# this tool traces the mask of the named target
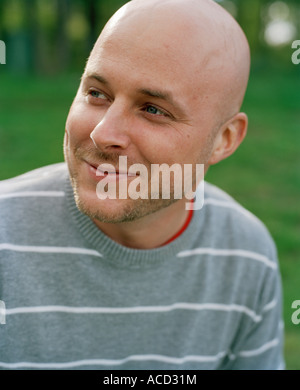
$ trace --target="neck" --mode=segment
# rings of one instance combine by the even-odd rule
[[[152,249],[160,247],[178,232],[182,228],[188,216],[189,212],[185,209],[186,201],[180,200],[170,206],[132,222],[128,222],[117,224],[104,223],[96,220],[94,222],[100,230],[116,242],[126,247],[138,249]]]

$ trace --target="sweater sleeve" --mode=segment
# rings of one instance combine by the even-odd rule
[[[285,365],[283,353],[284,335],[284,326],[282,318],[282,290],[280,274],[278,268],[274,270],[269,269],[266,273],[258,295],[257,312],[260,316],[258,321],[247,324],[241,331],[242,337],[235,343],[230,359],[229,369],[236,370],[281,370],[285,369]],[[272,260],[278,264],[275,245],[271,243],[271,254]]]

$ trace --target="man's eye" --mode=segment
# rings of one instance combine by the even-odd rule
[[[155,115],[162,116],[166,116],[168,115],[164,112],[160,110],[154,106],[149,105],[149,106],[146,107],[145,111],[150,114]]]
[[[100,92],[95,90],[91,90],[89,93],[91,97],[95,98],[100,99],[106,100],[107,99],[105,95],[104,94]]]

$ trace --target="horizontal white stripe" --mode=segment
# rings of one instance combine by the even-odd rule
[[[272,348],[276,347],[279,343],[279,339],[277,338],[274,339],[266,343],[260,347],[256,349],[252,350],[240,351],[238,354],[238,356],[243,357],[250,357],[259,355]]]
[[[28,246],[18,245],[6,243],[2,243],[1,245],[0,243],[0,250],[6,250],[22,252],[26,252],[49,253],[65,253],[80,254],[84,254],[93,256],[102,257],[100,253],[95,250],[91,250],[83,248],[71,247],[67,247],[45,246]]]
[[[274,300],[270,302],[263,308],[263,312],[269,311],[270,310],[274,308],[277,304],[277,300],[274,299]]]
[[[0,367],[9,368],[19,368],[23,367],[32,368],[49,368],[56,369],[60,368],[62,369],[75,367],[82,366],[102,365],[103,366],[114,366],[121,365],[130,361],[154,361],[161,362],[178,365],[179,364],[183,364],[189,362],[211,362],[216,361],[224,357],[227,353],[221,352],[216,355],[210,356],[197,356],[199,355],[191,356],[187,356],[180,358],[173,357],[161,355],[156,355],[152,354],[146,355],[135,355],[129,356],[123,359],[96,359],[82,360],[70,362],[58,363],[46,363],[24,362],[10,363],[0,362]]]
[[[147,306],[125,307],[81,307],[59,306],[54,305],[50,306],[20,307],[16,308],[6,309],[6,315],[10,315],[28,313],[57,312],[61,312],[77,314],[120,314],[143,313],[167,312],[175,310],[192,310],[196,311],[205,310],[223,311],[230,312],[241,312],[251,317],[253,321],[258,322],[261,320],[261,316],[257,315],[254,311],[244,306],[232,304],[206,303],[202,304],[192,303],[176,303],[166,306]]]
[[[64,197],[65,195],[65,193],[61,191],[28,191],[24,192],[21,192],[9,193],[2,195],[0,195],[0,199],[14,198],[19,197]]]
[[[247,217],[253,220],[256,220],[257,222],[257,218],[250,212],[238,204],[235,203],[230,201],[223,201],[212,198],[206,198],[204,201],[204,206],[209,205],[213,205],[219,207],[229,208],[234,209],[238,211]]]
[[[273,269],[277,269],[277,264],[271,261],[265,256],[251,251],[236,249],[226,249],[204,248],[194,248],[196,249],[186,250],[178,253],[176,257],[187,257],[195,255],[209,254],[215,256],[232,256],[243,257],[259,261],[263,263]]]
[[[0,367],[13,369],[20,368],[60,369],[72,368],[82,366],[116,366],[124,364],[130,361],[154,361],[177,365],[189,362],[197,362],[201,363],[218,361],[227,355],[225,352],[221,352],[216,355],[209,356],[205,355],[192,355],[179,358],[162,355],[156,355],[152,354],[146,355],[132,355],[122,359],[90,359],[59,363],[57,362],[42,363],[30,362],[20,362],[12,363],[0,362]],[[242,351],[237,356],[248,357],[256,356],[265,352],[265,351],[278,345],[278,340],[274,339],[256,350],[246,351]],[[284,364],[281,364],[277,370],[281,370],[285,368]],[[229,359],[234,359],[237,357],[230,354]]]

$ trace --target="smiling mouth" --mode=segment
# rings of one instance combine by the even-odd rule
[[[132,173],[128,171],[120,171],[112,166],[111,164],[102,164],[98,165],[93,163],[85,162],[87,163],[94,174],[95,175],[100,178],[109,176],[112,177],[138,177],[140,173]]]

